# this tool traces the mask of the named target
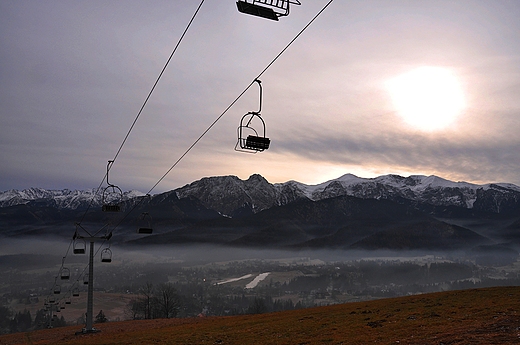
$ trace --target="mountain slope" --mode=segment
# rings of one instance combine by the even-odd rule
[[[249,179],[244,181],[232,176],[206,178],[175,190],[180,197],[193,196],[201,200],[205,206],[231,216],[245,207],[251,212],[255,213],[277,205],[284,205],[298,200],[307,199],[316,201],[346,195],[366,199],[385,199],[408,204],[420,204],[441,207],[448,207],[452,206],[463,209],[474,209],[478,212],[495,213],[520,214],[520,187],[510,184],[491,184],[479,185],[462,182],[453,182],[434,176],[425,176],[415,175],[408,177],[403,177],[396,175],[386,175],[375,178],[360,178],[351,174],[346,174],[336,179],[312,186],[293,181],[276,184],[271,184],[259,175],[252,175]]]
[[[462,209],[473,209],[480,212],[520,215],[520,187],[511,184],[499,183],[480,185],[463,182],[453,182],[434,176],[413,175],[408,177],[393,175],[385,175],[374,178],[360,178],[351,174],[347,174],[335,179],[316,185],[307,185],[294,181],[272,184],[258,174],[253,174],[246,180],[242,180],[235,176],[227,176],[207,177],[172,191],[181,199],[188,197],[197,198],[207,208],[232,217],[248,215],[276,206],[284,205],[299,200],[309,199],[316,201],[334,197],[347,195],[365,199],[386,199],[401,203],[429,205],[437,207],[456,207]],[[12,206],[36,200],[47,202],[49,206],[60,208],[77,209],[89,206],[101,206],[102,196],[94,190],[80,191],[49,191],[37,188],[33,188],[22,191],[11,190],[0,193],[0,207]],[[122,201],[144,195],[136,191],[123,192]],[[160,193],[152,198],[160,197]]]
[[[443,223],[433,219],[404,226],[402,225],[370,235],[355,243],[350,247],[354,249],[361,249],[376,250],[380,249],[401,250],[419,250],[423,249],[432,250],[459,250],[465,248],[467,249],[479,245],[490,243],[490,240],[472,231],[459,226]]]
[[[231,345],[254,344],[371,344],[375,343],[436,345],[443,344],[466,344],[485,345],[518,343],[518,325],[520,321],[520,289],[516,287],[498,287],[436,293],[352,303],[264,314],[222,317],[179,319],[160,319],[101,323],[94,326],[102,332],[85,335],[74,335],[82,326],[73,326],[0,336],[0,343],[4,344],[101,344],[224,344]]]
[[[286,248],[348,248],[353,245],[362,248],[462,249],[473,245],[488,244],[488,237],[498,243],[509,242],[515,246],[520,246],[514,225],[520,218],[520,188],[510,184],[477,185],[464,182],[453,182],[438,177],[386,175],[370,179],[360,178],[350,174],[313,186],[292,181],[273,185],[256,173],[244,181],[235,176],[207,177],[172,191],[150,196],[134,191],[122,193],[120,204],[125,211],[117,214],[101,212],[102,197],[94,191],[49,191],[33,188],[19,192],[9,191],[0,194],[0,234],[7,236],[66,234],[73,232],[74,223],[81,219],[84,226],[100,228],[112,223],[122,229],[114,239],[122,242],[133,239],[141,214],[147,214],[147,221],[153,224],[154,234],[144,239],[136,239],[137,243],[206,243],[242,246],[254,246]]]
[[[478,244],[487,244],[490,240],[467,229],[447,224],[410,207],[386,200],[363,199],[347,196],[343,196],[318,201],[300,200],[286,205],[274,207],[249,216],[235,219],[226,217],[210,219],[187,227],[136,240],[132,243],[149,244],[172,244],[195,243],[220,244],[244,247],[285,248],[297,249],[306,248],[339,248],[346,249],[358,242],[356,248],[376,249],[376,245],[381,249],[429,249],[440,250],[465,249]],[[359,242],[368,237],[370,242]],[[399,247],[398,242],[404,242],[403,246]],[[376,240],[381,234],[381,242]]]

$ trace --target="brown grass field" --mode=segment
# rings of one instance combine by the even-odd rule
[[[499,287],[492,288],[445,292],[353,303],[283,312],[255,315],[182,319],[169,319],[111,322],[95,325],[101,332],[92,334],[74,335],[82,327],[74,326],[0,336],[0,344],[176,344],[333,344],[434,344],[438,345],[469,344],[520,344],[520,287]]]

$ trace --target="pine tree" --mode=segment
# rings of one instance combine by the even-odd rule
[[[107,322],[107,319],[105,315],[101,309],[100,311],[97,315],[95,319],[95,322],[98,323],[102,323]]]

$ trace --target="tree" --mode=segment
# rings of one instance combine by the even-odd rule
[[[179,297],[176,290],[171,283],[166,283],[158,286],[155,297],[157,304],[159,315],[157,316],[166,318],[175,317],[179,311],[180,301]]]
[[[39,309],[36,313],[36,315],[34,321],[34,328],[37,329],[45,328],[48,323],[48,313],[43,309]]]
[[[26,309],[22,312],[18,312],[11,321],[11,333],[18,332],[24,332],[30,329],[32,324],[32,318],[30,313],[31,312]]]
[[[10,329],[10,322],[12,313],[10,309],[4,306],[0,306],[0,334],[5,334],[9,333]]]
[[[67,324],[63,316],[61,316],[58,320],[57,316],[54,322],[54,327],[63,327],[67,325]]]
[[[248,308],[248,314],[257,314],[266,313],[267,311],[267,307],[264,299],[255,297],[254,301],[252,303]]]
[[[141,319],[140,315],[142,312],[142,302],[137,299],[132,299],[128,304],[125,310],[125,314],[129,316],[134,320]]]
[[[101,309],[100,311],[97,315],[95,319],[95,322],[98,323],[103,323],[108,321],[105,315]]]
[[[152,317],[152,302],[154,295],[154,287],[152,283],[148,282],[147,282],[144,287],[139,290],[139,294],[141,295],[139,299],[140,304],[142,304],[141,307],[145,319],[151,319]]]

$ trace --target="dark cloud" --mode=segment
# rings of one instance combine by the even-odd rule
[[[470,181],[504,181],[520,184],[518,152],[520,63],[519,19],[520,7],[509,1],[448,1],[422,2],[373,0],[360,2],[334,2],[262,77],[264,88],[264,117],[273,148],[258,155],[239,155],[233,150],[240,116],[257,108],[258,90],[250,88],[160,186],[158,191],[177,187],[204,176],[233,174],[244,178],[259,172],[275,183],[293,179],[311,183],[352,171],[362,177],[379,173],[424,173]],[[198,4],[190,0],[149,2],[137,0],[118,2],[97,0],[80,2],[8,0],[0,2],[0,115],[0,189],[37,187],[74,189],[96,187],[104,176],[107,160],[113,158],[170,53]],[[114,167],[114,177],[124,189],[148,190],[327,2],[320,0],[295,7],[288,18],[274,22],[237,13],[234,2],[206,2],[137,122]],[[421,133],[408,129],[393,111],[384,83],[389,79],[424,64],[450,68],[459,74],[468,97],[468,109],[455,127],[445,132]]]

